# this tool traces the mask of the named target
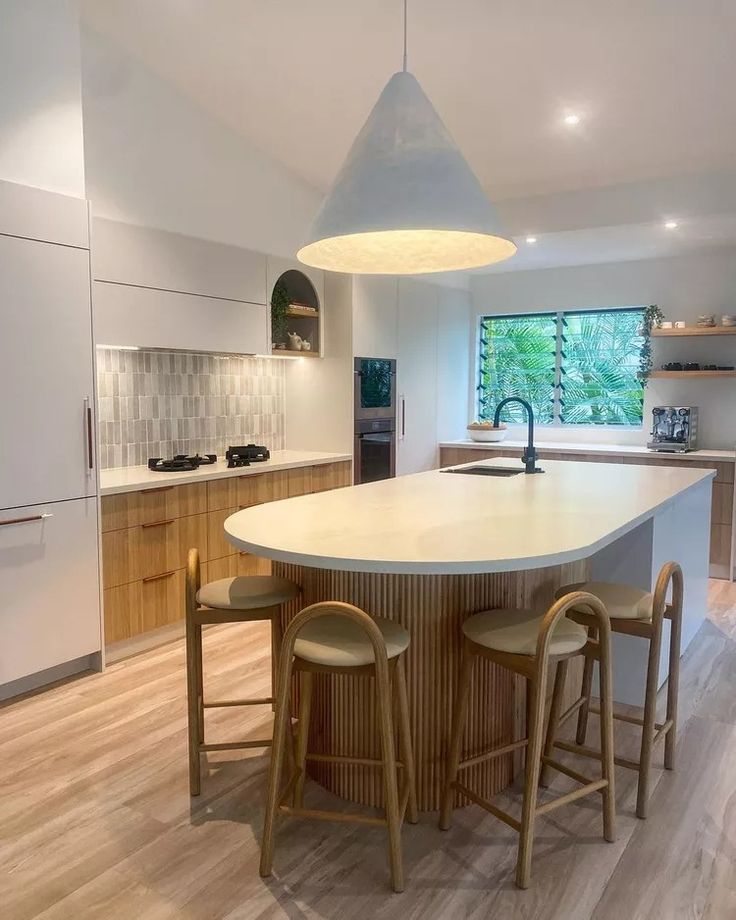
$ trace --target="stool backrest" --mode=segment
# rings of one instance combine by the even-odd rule
[[[669,606],[675,616],[681,615],[682,611],[684,588],[684,580],[682,570],[679,564],[671,561],[664,564],[659,573],[654,592],[652,618],[655,626],[663,620]],[[672,585],[671,603],[667,605],[667,595],[670,584]]]

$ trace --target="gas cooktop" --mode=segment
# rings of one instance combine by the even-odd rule
[[[225,455],[226,456],[228,468],[236,468],[250,465],[253,462],[262,462],[270,459],[270,452],[266,447],[253,444],[248,445],[228,448]]]
[[[203,457],[198,454],[193,456],[177,455],[170,459],[158,458],[149,458],[148,463],[148,468],[153,471],[168,472],[179,472],[196,470],[202,465],[214,464],[217,460],[217,455],[213,454],[208,454]]]

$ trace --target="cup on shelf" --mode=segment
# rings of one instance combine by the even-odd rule
[[[665,329],[672,329],[673,327],[673,322],[671,321],[663,321],[660,328]]]
[[[675,321],[674,326],[676,328],[681,329],[686,328],[686,323],[683,321]]]

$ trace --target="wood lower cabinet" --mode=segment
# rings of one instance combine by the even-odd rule
[[[655,465],[687,468],[714,469],[716,474],[713,484],[711,514],[710,553],[710,576],[717,578],[730,579],[732,563],[732,533],[734,509],[734,482],[735,464],[731,462],[699,460],[686,460],[664,454],[644,457],[615,456],[586,453],[561,452],[539,450],[540,460],[556,460],[615,463],[630,465]],[[522,457],[522,449],[500,450],[490,445],[488,449],[480,449],[456,447],[440,447],[440,466],[444,467],[499,457]]]
[[[271,574],[271,561],[238,550],[225,539],[223,527],[226,518],[241,509],[268,502],[349,485],[351,480],[351,463],[347,461],[236,476],[177,486],[172,485],[102,497],[102,551],[106,646],[182,621],[184,613],[184,584],[187,555],[191,546],[199,549],[204,581],[234,576]]]

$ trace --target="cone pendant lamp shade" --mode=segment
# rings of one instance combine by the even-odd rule
[[[394,74],[381,94],[314,221],[307,242],[296,255],[302,263],[328,270],[352,273],[413,274],[474,268],[503,260],[516,253],[516,245],[503,233],[497,214],[414,75],[405,71]]]

